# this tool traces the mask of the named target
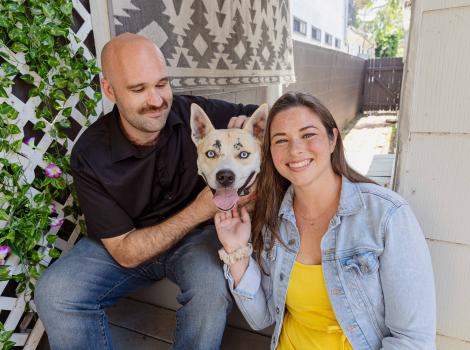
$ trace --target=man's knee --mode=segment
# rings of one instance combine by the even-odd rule
[[[86,292],[80,287],[80,283],[76,281],[76,276],[70,273],[64,273],[65,268],[58,266],[63,262],[59,260],[54,264],[59,264],[50,266],[40,277],[36,283],[34,297],[34,301],[40,316],[46,312],[52,312],[60,311],[63,307],[73,308],[73,305],[83,305],[86,301]]]
[[[51,269],[47,269],[49,270],[44,271],[40,277],[37,281],[35,285],[34,302],[39,313],[41,315],[45,310],[52,309],[52,306],[55,302],[61,295],[57,288],[58,283],[56,281],[58,277]]]

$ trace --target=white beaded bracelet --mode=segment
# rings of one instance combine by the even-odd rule
[[[222,248],[218,251],[220,259],[226,264],[230,266],[231,265],[247,257],[251,256],[252,252],[253,252],[253,248],[251,243],[247,243],[249,244],[245,247],[240,248],[231,253],[228,253]]]

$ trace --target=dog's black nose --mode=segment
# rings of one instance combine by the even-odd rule
[[[230,170],[221,170],[217,172],[216,177],[217,182],[221,185],[225,187],[228,187],[232,185],[235,179],[235,174]]]

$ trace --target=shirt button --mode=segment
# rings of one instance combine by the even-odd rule
[[[284,277],[284,276],[281,272],[280,276],[280,280],[283,281]]]
[[[278,306],[277,305],[275,310],[278,315],[280,312],[280,310]]]
[[[295,239],[292,239],[288,241],[288,245],[292,245],[291,246],[295,244]]]
[[[332,295],[341,295],[343,294],[341,289],[337,288],[332,288],[334,289],[330,289],[332,290],[330,291]]]

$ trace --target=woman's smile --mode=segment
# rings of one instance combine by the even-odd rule
[[[302,161],[296,161],[290,162],[286,164],[291,170],[296,171],[302,171],[308,167],[313,161],[313,159],[309,158],[311,159],[300,160]]]

